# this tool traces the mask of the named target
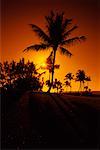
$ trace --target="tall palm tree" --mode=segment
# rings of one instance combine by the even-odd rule
[[[74,75],[73,74],[69,72],[69,73],[66,74],[65,78],[66,82],[68,80],[70,84],[70,91],[71,93],[71,88],[72,88],[71,84],[71,80],[73,80]]]
[[[82,85],[83,83],[83,87],[84,89],[84,84],[86,77],[84,70],[78,70],[76,74],[76,81],[79,81],[80,82],[79,91],[82,91]]]
[[[80,42],[86,39],[85,36],[78,36],[70,38],[71,33],[76,29],[79,28],[75,25],[72,27],[69,26],[72,24],[72,19],[68,19],[64,17],[64,13],[54,13],[52,10],[50,14],[51,15],[49,15],[45,17],[46,21],[46,28],[45,28],[47,32],[44,32],[41,28],[34,24],[30,24],[34,32],[38,35],[41,40],[41,43],[39,44],[32,45],[26,48],[24,51],[35,50],[37,51],[47,49],[51,47],[53,52],[53,56],[52,71],[52,76],[51,85],[48,91],[49,93],[50,91],[53,83],[54,73],[54,67],[56,55],[57,50],[59,49],[61,53],[66,55],[70,57],[72,54],[69,50],[64,47],[65,45],[67,46],[74,43]]]

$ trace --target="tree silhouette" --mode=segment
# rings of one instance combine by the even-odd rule
[[[34,77],[30,78],[32,77],[27,77],[23,78],[19,78],[15,81],[14,82],[15,88],[21,90],[27,91],[28,90],[34,90],[38,91],[41,87],[40,83],[38,78]]]
[[[70,84],[67,84],[67,81],[66,83],[66,85],[70,85],[70,91],[71,93],[72,84],[71,86],[71,80],[73,80],[74,75],[73,74],[69,72],[69,73],[66,74],[65,78],[66,82],[68,79],[68,81]]]
[[[80,82],[79,91],[82,91],[84,88],[84,84],[86,77],[84,70],[78,70],[76,74],[76,81],[79,81]],[[83,84],[83,85],[82,86],[82,84]]]
[[[38,91],[42,89],[41,85],[39,79],[40,81],[40,77],[46,72],[41,73],[41,74],[37,72],[37,70],[34,63],[33,62],[29,62],[29,60],[26,64],[24,61],[24,58],[21,58],[19,62],[11,61],[9,64],[8,61],[7,61],[3,63],[4,64],[0,63],[0,68],[1,72],[0,77],[0,88],[4,90],[10,90],[14,89],[17,90],[15,89],[21,90],[21,89],[25,91],[26,90],[38,90]]]
[[[50,14],[51,15],[49,15],[45,17],[46,21],[46,27],[47,33],[44,32],[41,28],[34,24],[30,24],[34,32],[38,35],[42,42],[39,44],[32,45],[26,48],[24,51],[34,50],[38,51],[42,49],[42,50],[47,49],[51,47],[53,50],[53,55],[52,72],[52,78],[50,86],[48,90],[49,93],[53,84],[54,72],[54,67],[55,63],[56,55],[57,50],[59,49],[61,53],[66,55],[70,57],[72,55],[70,51],[63,46],[69,46],[71,44],[76,43],[82,41],[86,39],[85,36],[78,36],[70,38],[71,33],[76,29],[77,29],[77,27],[75,24],[73,27],[69,27],[72,23],[72,19],[68,19],[64,17],[64,13],[54,13],[52,10]]]
[[[88,90],[88,86],[84,86],[85,91],[87,92]]]
[[[64,86],[66,86],[66,88],[70,87],[70,83],[67,79],[64,83]],[[67,89],[66,90],[67,92]]]
[[[62,88],[62,84],[60,80],[55,79],[55,81],[53,83],[53,88],[55,89],[56,87],[57,90],[57,94],[59,90],[60,94],[63,90]]]

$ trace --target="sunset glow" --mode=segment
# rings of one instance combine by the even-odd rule
[[[0,59],[0,91],[1,113],[1,149],[14,149],[18,150],[31,149],[83,149],[100,149],[100,135],[98,134],[100,130],[100,0],[1,0],[1,36]]]
[[[24,0],[24,6],[23,4],[23,0],[19,2],[16,0],[15,1],[11,0],[10,1],[4,0],[2,3],[2,38],[1,57],[1,61],[5,61],[6,60],[10,61],[14,59],[16,61],[23,57],[25,58],[25,61],[29,60],[34,62],[35,63],[37,68],[41,66],[45,66],[45,61],[46,59],[49,55],[51,50],[38,52],[31,51],[29,52],[22,52],[25,48],[33,43],[39,43],[39,38],[34,33],[28,24],[33,23],[39,26],[45,30],[45,21],[44,16],[48,14],[51,9],[53,9],[61,11],[65,11],[65,15],[69,18],[73,18],[73,24],[77,24],[79,27],[73,34],[72,36],[76,35],[80,35],[82,34],[86,36],[87,40],[84,42],[77,45],[71,46],[67,48],[72,52],[73,56],[71,58],[67,58],[67,57],[62,55],[58,52],[57,54],[56,61],[57,64],[60,64],[60,69],[56,70],[55,73],[55,78],[57,78],[63,82],[64,82],[64,76],[67,74],[65,73],[72,72],[74,75],[78,69],[83,69],[86,73],[87,75],[91,76],[92,81],[90,83],[90,88],[93,90],[100,90],[100,70],[98,69],[100,65],[99,56],[100,58],[100,52],[99,37],[98,33],[99,33],[99,6],[98,2],[94,0],[90,0],[84,1],[77,0],[77,2],[73,0],[66,1],[64,0],[59,0],[59,3],[57,0],[48,2],[45,0],[40,1]],[[79,83],[73,83],[73,90],[77,89],[77,84]],[[44,77],[46,76],[45,80],[49,79],[48,78],[48,71],[46,71],[46,73]],[[20,3],[20,7],[19,9],[19,5]]]

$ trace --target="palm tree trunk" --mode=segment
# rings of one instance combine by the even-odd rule
[[[50,70],[49,72],[49,81],[50,79]]]
[[[71,80],[70,82],[70,93],[71,91]]]
[[[53,84],[54,74],[54,67],[56,55],[56,52],[57,48],[55,48],[53,49],[54,55],[52,67],[52,77],[50,86],[47,92],[51,93],[50,92],[51,88]]]
[[[83,90],[81,91],[84,91],[84,81],[83,84]]]

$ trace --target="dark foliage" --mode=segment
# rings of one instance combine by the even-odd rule
[[[41,87],[39,79],[40,77],[43,73],[40,74],[38,73],[34,63],[29,61],[26,64],[24,58],[23,58],[18,62],[13,61],[9,63],[8,61],[4,62],[5,63],[0,63],[0,68],[1,72],[0,79],[0,84],[1,92],[8,91],[19,90],[25,91],[30,90],[37,90],[37,92],[40,88]]]
[[[15,89],[16,88],[20,90],[27,90],[25,91],[30,90],[37,90],[37,92],[40,87],[39,79],[35,77],[31,78],[20,78],[14,82]]]

